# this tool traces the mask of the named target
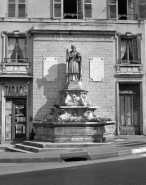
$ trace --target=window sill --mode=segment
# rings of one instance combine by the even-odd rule
[[[23,62],[24,63],[18,62],[11,62],[7,63],[5,62],[0,64],[1,66],[5,65],[10,66],[26,66],[27,65],[28,66],[29,65],[30,67],[31,63],[25,62],[27,63]]]
[[[142,67],[144,65],[142,64],[130,64],[127,63],[123,64],[117,64],[115,65],[120,67],[121,65],[121,67],[124,66],[128,66],[132,67],[133,66],[134,67],[135,66],[139,67],[137,66]]]

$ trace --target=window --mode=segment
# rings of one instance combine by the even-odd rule
[[[136,0],[108,0],[109,8],[109,18],[112,19],[127,20],[135,20],[137,19],[136,8]]]
[[[23,34],[19,36],[17,35],[12,34],[8,35],[5,34],[4,39],[5,46],[4,47],[4,62],[7,63],[13,62],[18,63],[16,62],[22,63],[26,63],[27,61],[27,56],[26,58],[27,52],[26,37],[27,36]]]
[[[72,19],[79,19],[88,18],[92,18],[92,0],[53,0],[53,17],[55,18]]]
[[[13,17],[22,18],[26,17],[26,0],[8,0],[8,17]]]
[[[141,40],[139,37],[135,37],[131,38],[123,36],[119,40],[119,63],[122,64],[126,63],[131,64],[140,64],[141,62],[141,54],[140,50]]]

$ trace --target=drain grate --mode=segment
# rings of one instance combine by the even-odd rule
[[[89,152],[82,151],[80,152],[72,152],[64,153],[60,154],[60,157],[61,161],[66,162],[82,161],[92,160],[91,159],[90,154],[87,153]]]
[[[83,161],[87,161],[89,159],[86,157],[87,158],[83,157],[72,157],[70,158],[62,159],[63,162],[74,162]]]

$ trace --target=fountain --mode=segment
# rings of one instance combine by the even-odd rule
[[[81,79],[82,79],[82,57],[80,53],[76,51],[75,46],[71,46],[72,50],[69,52],[67,49],[66,54],[67,58],[66,71],[66,88],[60,91],[60,96],[53,108],[52,106],[50,115],[48,115],[46,119],[39,121],[34,121],[33,125],[35,134],[34,141],[45,141],[59,143],[81,143],[81,142],[85,143],[104,142],[113,141],[115,134],[116,127],[115,125],[116,123],[109,118],[102,118],[94,113],[95,110],[98,109],[98,106],[91,106],[91,104],[87,97],[88,91],[84,89]]]

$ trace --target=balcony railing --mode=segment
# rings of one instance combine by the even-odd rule
[[[63,15],[63,19],[83,19],[83,13],[64,13]]]
[[[141,60],[125,60],[119,59],[118,62],[118,64],[141,64]]]
[[[4,58],[4,63],[12,63],[10,62],[15,63],[27,63],[28,62],[28,58],[20,59],[14,59],[8,58]]]
[[[6,58],[3,60],[5,61],[0,64],[1,70],[1,74],[14,74],[14,75],[16,74],[29,75],[30,77],[31,73],[31,63],[27,61],[29,60],[27,58],[23,59],[14,59]]]
[[[136,14],[119,14],[118,17],[119,20],[137,20],[138,19],[138,15]]]

